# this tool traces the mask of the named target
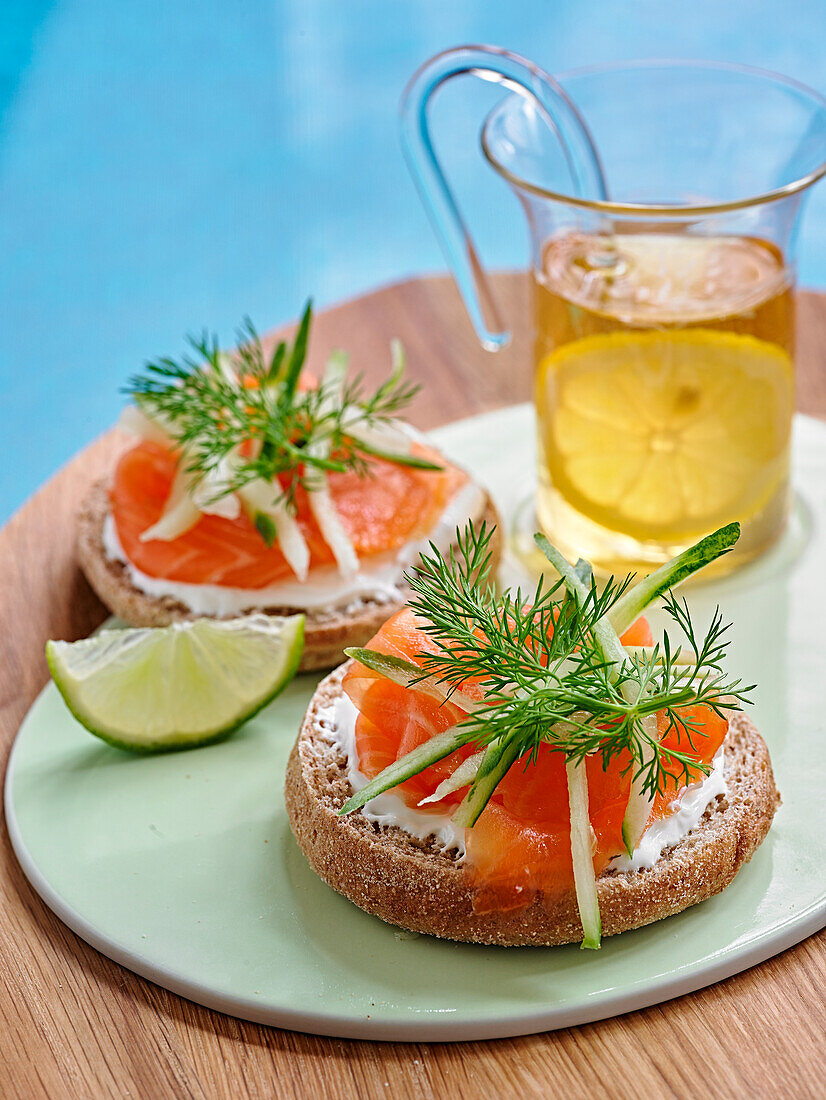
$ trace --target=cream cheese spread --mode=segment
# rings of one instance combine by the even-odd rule
[[[477,485],[469,480],[452,497],[434,528],[424,539],[409,541],[397,551],[372,557],[351,578],[344,578],[335,565],[312,569],[306,581],[288,580],[263,588],[255,589],[234,588],[218,585],[184,583],[149,576],[137,569],[128,559],[120,543],[111,513],[105,519],[102,538],[104,552],[109,559],[123,563],[130,580],[135,587],[149,596],[171,598],[183,604],[196,614],[223,617],[254,608],[283,607],[310,611],[319,616],[354,610],[365,600],[388,603],[400,600],[404,571],[417,561],[421,552],[432,542],[444,553],[454,540],[456,528],[479,519],[485,508],[485,492]]]
[[[625,855],[615,856],[608,867],[619,872],[652,868],[665,849],[672,846],[697,827],[709,805],[719,796],[728,793],[724,774],[725,756],[722,746],[713,758],[711,772],[700,782],[688,786],[680,798],[671,804],[672,815],[651,824],[643,835],[632,857]],[[420,810],[410,806],[397,794],[386,792],[368,802],[362,810],[367,819],[385,826],[396,826],[419,840],[431,838],[446,851],[455,851],[457,860],[465,857],[464,830],[456,826],[450,817]],[[348,778],[354,792],[361,790],[370,780],[360,771],[355,736],[357,708],[345,694],[319,714],[319,721],[331,744],[336,745],[347,760]]]
[[[701,781],[687,786],[679,799],[671,802],[671,815],[649,824],[631,858],[624,854],[613,858],[609,866],[619,872],[652,868],[665,849],[672,846],[697,827],[709,805],[719,796],[728,793],[724,772],[725,764],[725,751],[722,745],[712,760],[712,771]]]
[[[410,807],[400,796],[392,792],[386,792],[368,801],[361,811],[368,820],[384,826],[396,826],[419,840],[433,839],[442,850],[455,852],[457,861],[465,857],[464,829],[456,826],[451,817]],[[326,734],[329,741],[337,747],[347,760],[347,775],[354,793],[360,791],[370,780],[360,771],[355,735],[357,708],[347,696],[343,694],[338,700],[319,713],[319,724]]]

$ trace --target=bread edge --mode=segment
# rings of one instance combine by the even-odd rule
[[[103,479],[93,484],[80,509],[77,534],[77,556],[79,564],[90,585],[103,604],[129,625],[145,627],[166,626],[173,622],[188,621],[201,617],[173,598],[147,595],[133,584],[123,563],[108,558],[103,547],[103,526],[109,510],[108,483]],[[406,604],[409,590],[403,587],[400,599],[393,601],[362,600],[357,611],[318,615],[305,611],[304,648],[298,671],[310,671],[328,669],[343,660],[345,647],[364,645],[372,638],[387,619]],[[497,527],[490,544],[494,569],[498,567],[502,551],[501,520],[490,495],[485,491],[484,521]],[[300,613],[303,609],[273,606],[265,608],[249,608],[272,615],[282,616]]]
[[[551,946],[580,941],[582,932],[573,890],[565,894],[541,895],[523,909],[479,914],[473,912],[473,888],[461,865],[430,842],[420,842],[398,828],[371,824],[360,811],[342,818],[336,813],[351,792],[344,759],[320,725],[319,712],[337,699],[348,662],[322,680],[308,708],[286,769],[285,797],[290,824],[296,840],[314,871],[329,885],[364,910],[395,926],[447,939],[505,946]],[[671,916],[724,890],[764,840],[780,802],[766,745],[749,719],[740,712],[732,717],[726,743],[726,778],[729,791],[709,806],[699,826],[666,851],[651,870],[602,873],[597,884],[604,936],[610,936]]]

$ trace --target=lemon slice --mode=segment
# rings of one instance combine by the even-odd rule
[[[144,752],[194,747],[228,736],[274,698],[295,675],[303,646],[304,617],[299,615],[281,619],[258,614],[227,621],[202,619],[154,629],[111,629],[77,642],[48,641],[46,653],[52,676],[70,711],[87,730],[117,747]]]
[[[760,511],[787,476],[789,435],[793,405],[793,370],[790,356],[777,346],[750,336],[704,329],[671,331],[621,332],[587,337],[562,346],[541,361],[537,375],[537,402],[545,461],[554,487],[581,513],[609,528],[642,539],[679,540],[735,519],[746,520]]]

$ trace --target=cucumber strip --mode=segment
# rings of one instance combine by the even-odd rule
[[[191,497],[192,477],[185,469],[183,461],[177,465],[169,493],[158,520],[138,535],[141,542],[153,540],[170,541],[176,539],[189,530],[202,518],[202,513]]]
[[[591,565],[586,559],[579,558],[574,567],[574,571],[580,580],[588,587],[593,579],[593,570]]]
[[[342,421],[342,430],[344,434],[367,446],[371,446],[383,453],[406,455],[411,453],[414,437],[404,429],[401,423],[384,420],[365,422],[362,410],[357,406],[349,406],[345,411]]]
[[[622,825],[621,833],[627,855],[632,858],[638,844],[647,826],[654,803],[654,794],[644,789],[642,776],[638,773],[632,779],[628,803]]]
[[[349,353],[340,349],[333,349],[328,357],[325,367],[323,378],[324,389],[332,390],[336,404],[340,399],[349,367],[350,357]]]
[[[331,494],[326,474],[323,470],[316,469],[308,486],[308,500],[310,508],[325,541],[332,552],[341,575],[346,578],[352,578],[359,570],[359,560],[352,542],[344,526]],[[319,407],[319,414],[323,416],[330,415],[341,401],[350,357],[343,351],[333,351],[327,361],[322,381],[322,397]],[[307,451],[315,458],[325,460],[329,458],[329,440],[324,440],[310,446]]]
[[[441,683],[432,677],[421,679],[422,669],[418,666],[401,658],[359,647],[349,647],[344,650],[345,655],[401,686],[422,692],[440,703],[451,702],[469,714],[481,709],[484,704],[469,697],[459,689],[451,690],[450,685]]]
[[[406,355],[403,343],[399,338],[394,338],[390,340],[391,358],[391,376],[388,385],[391,386],[396,384],[403,374],[406,367]]]
[[[583,929],[582,949],[598,949],[601,945],[601,920],[593,861],[591,831],[588,808],[588,793],[585,762],[566,761],[566,769],[571,827],[571,847],[577,904]]]
[[[740,536],[740,523],[733,522],[717,530],[660,567],[624,593],[611,608],[608,617],[617,634],[623,634],[658,597],[677,586],[690,576],[733,549]]]
[[[549,541],[543,534],[536,534],[535,540],[545,556],[562,578],[570,594],[584,603],[590,591],[582,581],[576,569],[567,560]],[[594,628],[594,637],[601,651],[604,659],[621,667],[627,659],[627,654],[620,641],[618,633],[606,618],[601,618]]]
[[[121,411],[116,427],[120,430],[144,440],[157,443],[166,447],[174,447],[175,445],[170,423],[162,414],[154,413],[151,417],[141,404],[139,396],[133,396],[135,403],[125,406]]]
[[[460,827],[471,828],[476,822],[486,806],[494,790],[518,757],[520,751],[515,738],[505,739],[501,738],[487,746],[473,785],[465,798],[453,815],[454,823]]]
[[[639,772],[632,780],[628,804],[622,828],[622,834],[628,855],[632,856],[649,819],[655,795],[643,789],[643,779]],[[615,667],[613,678],[617,678],[620,668],[628,660],[628,656],[609,617],[605,616],[594,627],[594,638],[606,662],[612,663]],[[536,534],[535,540],[549,561],[562,577],[570,593],[583,601],[587,598],[588,590],[582,583],[572,566],[544,535]],[[632,683],[624,682],[620,689],[623,697],[629,705],[635,705],[639,698],[639,691]],[[653,741],[657,736],[656,714],[644,716],[642,723],[648,737]],[[634,615],[633,622],[638,616]]]
[[[262,532],[262,525],[269,532],[269,527],[256,518],[259,512],[269,518],[275,529],[275,535],[285,558],[299,581],[306,581],[310,562],[310,551],[300,526],[283,499],[278,497],[276,485],[259,478],[248,483],[238,490],[238,494],[245,509],[258,530]]]
[[[326,474],[322,471],[315,471],[313,475],[314,484],[307,493],[310,509],[317,523],[325,542],[332,552],[340,574],[347,579],[354,577],[359,569],[359,560],[352,542],[339,514],[329,488]]]
[[[441,801],[448,795],[474,781],[484,754],[480,752],[468,758],[459,765],[453,773],[440,783],[432,794],[420,800],[418,805],[422,806]]]
[[[401,783],[422,771],[427,767],[449,755],[473,738],[459,725],[438,734],[385,769],[362,789],[351,797],[338,812],[342,816],[359,809],[374,797]]]
[[[421,667],[393,655],[378,653],[367,648],[351,647],[344,650],[346,655],[403,687],[420,691],[439,702],[451,701],[468,713],[479,711],[484,704],[465,695],[459,689],[451,691],[449,685],[439,683],[432,677],[421,680]],[[483,754],[478,754],[473,774],[449,789],[457,789],[473,779],[473,786],[454,815],[455,824],[469,828],[479,817],[496,786],[519,754],[511,742],[499,740],[490,745]],[[403,778],[407,778],[454,750],[443,752],[436,742],[462,727],[454,726],[392,765],[373,780],[374,784],[389,778],[382,791],[403,781],[390,775],[400,765],[406,765],[418,754],[434,746],[438,754],[424,763],[417,763]],[[441,787],[451,784],[452,776],[426,801],[435,801],[445,796],[447,789],[438,794]],[[340,812],[348,812],[359,807],[352,798]],[[465,734],[458,744],[465,744],[471,738]],[[382,792],[376,789],[368,798]],[[360,797],[367,788],[354,797]]]
[[[357,423],[352,430],[345,416],[343,430],[358,443],[363,451],[376,457],[385,459],[399,465],[435,471],[444,469],[442,465],[412,454],[412,438],[404,429],[402,425],[395,425],[385,419],[376,420],[371,423]],[[398,384],[405,370],[406,358],[403,345],[400,340],[394,338],[391,342],[391,375],[381,388],[380,392],[390,390]],[[357,422],[360,417],[358,409],[353,411]]]

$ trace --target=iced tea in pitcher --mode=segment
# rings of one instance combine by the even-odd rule
[[[535,389],[539,451],[539,520],[564,548],[607,569],[661,561],[706,532],[737,518],[743,526],[742,547],[750,556],[763,548],[780,531],[788,500],[790,434],[794,400],[792,284],[778,248],[760,239],[649,232],[602,236],[568,233],[550,241],[535,275]]]
[[[826,173],[826,98],[786,77],[732,64],[694,61],[619,62],[552,76],[531,61],[494,46],[462,46],[435,56],[413,76],[402,101],[402,134],[406,155],[483,348],[495,351],[509,344],[510,328],[437,157],[429,129],[427,104],[445,82],[466,73],[501,85],[508,92],[487,116],[480,139],[484,157],[514,191],[527,218],[531,243],[538,461],[536,506],[520,504],[512,535],[519,554],[542,569],[521,537],[537,525],[571,559],[588,558],[602,574],[649,570],[729,521],[740,521],[742,538],[716,569],[725,572],[752,558],[782,535],[790,501],[790,448],[794,401],[794,253],[804,196]]]

